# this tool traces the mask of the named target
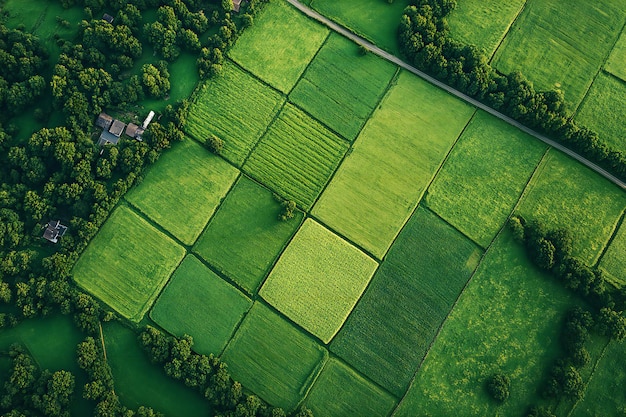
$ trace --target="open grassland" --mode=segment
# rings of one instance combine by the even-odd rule
[[[396,85],[390,90],[363,130],[350,154],[341,166],[314,208],[312,213],[325,223],[381,259],[420,199],[423,192],[450,148],[459,135],[474,111],[472,107],[407,72],[401,72]]]
[[[217,136],[225,142],[222,154],[225,158],[240,166],[283,104],[284,98],[277,92],[240,69],[229,60],[224,65],[224,71],[221,76],[210,79],[197,90],[195,102],[191,105],[184,131],[198,140],[203,141],[212,134]]]
[[[574,303],[574,297],[550,276],[541,273],[532,266],[522,245],[515,243],[507,229],[491,246],[478,270],[459,299],[430,350],[408,392],[395,414],[397,417],[423,415],[458,416],[515,416],[540,399],[537,394],[547,368],[561,350],[558,337],[560,321],[563,315]],[[485,379],[497,372],[502,372],[511,378],[510,398],[501,406],[489,397],[485,388]]]
[[[626,149],[626,125],[624,122],[624,111],[626,108],[626,82],[601,72],[595,80],[576,115],[576,121],[598,133],[601,141],[613,149],[622,150]]]
[[[620,227],[603,256],[600,262],[600,267],[611,276],[611,281],[620,286],[626,286],[626,222],[622,222]]]
[[[594,264],[613,232],[621,214],[626,206],[626,194],[607,180],[577,162],[554,150],[550,150],[539,169],[539,173],[530,183],[517,211],[527,219],[538,219],[551,228],[566,228],[574,237],[573,253],[589,265]]]
[[[504,122],[479,110],[464,132],[429,189],[425,200],[429,207],[465,234],[483,247],[487,247],[512,210],[546,149],[546,145]]]
[[[356,44],[340,35],[333,33],[318,53],[290,95],[289,99],[350,141],[354,140],[387,87],[396,70],[394,65],[372,54],[361,55]]]
[[[236,62],[282,92],[287,93],[292,89],[311,60],[328,35],[329,30],[298,11],[286,2],[281,0],[270,0],[270,4],[265,9],[255,20],[254,25],[246,30],[229,53],[230,57]]]
[[[194,251],[205,260],[230,278],[251,294],[255,292],[289,239],[296,231],[302,221],[303,213],[296,210],[293,220],[279,221],[279,215],[283,209],[270,191],[243,175],[227,197],[194,247]]]
[[[420,362],[427,351],[436,333],[480,259],[481,252],[472,242],[427,210],[419,207],[394,244],[367,291],[332,344],[331,350],[361,372],[399,397],[403,394]]]
[[[560,89],[564,91],[566,101],[574,107],[580,103],[593,79],[613,46],[622,29],[626,16],[626,0],[602,0],[590,2],[586,0],[573,0],[566,3],[559,0],[529,0],[524,9],[495,54],[495,66],[500,72],[507,73],[519,70],[529,78],[538,90]]]
[[[605,70],[611,73],[622,80],[626,81],[626,30],[623,30],[619,38],[605,63]]]
[[[126,195],[127,200],[186,245],[192,245],[195,241],[239,174],[238,170],[189,139],[174,145],[171,151],[165,152],[157,162],[150,168],[143,181]]]
[[[365,379],[349,367],[336,359],[330,358],[305,400],[305,406],[310,409],[318,416],[348,417],[361,416],[388,416],[396,404],[395,398]]]
[[[174,273],[172,277],[150,313],[150,317],[160,326],[177,337],[181,337],[185,334],[191,335],[194,340],[194,350],[205,355],[214,354],[220,354],[247,310],[251,307],[252,303],[248,298],[228,283],[216,275],[193,256],[188,255]]]
[[[73,271],[74,279],[78,284],[114,309],[122,316],[134,322],[139,322],[165,284],[168,278],[184,256],[185,250],[130,209],[122,205],[115,210],[99,231],[75,265]]]
[[[375,261],[313,220],[307,219],[278,261],[260,291],[261,296],[281,312],[326,343],[330,341],[345,321],[365,289],[378,265]]]
[[[337,167],[348,148],[348,143],[293,105],[287,104],[263,137],[245,164],[244,170],[258,180],[279,193],[283,198],[295,200],[299,206],[308,209],[313,203]]]
[[[327,351],[298,329],[262,304],[257,301],[252,308],[226,349],[222,358],[228,365],[233,378],[271,404],[291,411],[307,393],[309,387],[321,369],[328,356]]]

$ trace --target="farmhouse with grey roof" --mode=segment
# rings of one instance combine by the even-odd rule
[[[48,223],[43,235],[44,238],[53,243],[57,243],[59,238],[63,236],[67,230],[67,226],[62,225],[59,219],[55,221],[51,221]]]

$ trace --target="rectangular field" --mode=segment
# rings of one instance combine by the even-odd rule
[[[626,286],[626,257],[623,255],[626,254],[626,222],[623,221],[619,229],[615,235],[608,248],[602,257],[599,266],[611,276],[611,281],[620,286]]]
[[[605,70],[609,72],[622,80],[626,81],[626,31],[623,30],[618,40],[614,46],[605,64]]]
[[[386,89],[396,70],[394,65],[372,54],[361,55],[357,44],[333,32],[311,63],[289,97],[291,101],[305,110],[350,141],[354,140]]]
[[[304,333],[283,319],[260,302],[256,302],[251,309],[223,354],[222,358],[228,365],[232,377],[266,401],[275,406],[281,407],[288,412],[294,409],[306,394],[311,384],[323,366],[328,356],[327,351]]]
[[[150,168],[143,181],[129,192],[124,198],[186,245],[192,245],[196,240],[224,196],[239,175],[239,171],[192,140],[187,139],[174,145],[172,149],[164,153],[158,161]]]
[[[407,72],[401,72],[396,84],[387,94],[361,133],[352,150],[313,209],[313,214],[332,228],[364,248],[378,258],[382,258],[421,197],[423,192],[452,145],[474,112],[474,108]]]
[[[224,141],[224,148],[222,154],[228,160],[240,166],[272,120],[284,102],[284,98],[277,92],[243,71],[230,61],[225,62],[223,75],[208,80],[198,91],[195,102],[191,105],[185,126],[185,132],[201,142],[211,135],[216,135]]]
[[[378,264],[362,252],[313,220],[307,219],[278,261],[260,291],[260,295],[272,305],[302,327],[321,339],[324,343],[328,343],[341,327],[368,284]]]
[[[331,350],[365,375],[399,397],[403,395],[413,375],[435,336],[438,329],[450,310],[480,259],[481,251],[470,241],[429,211],[419,207],[394,244],[367,291],[331,345]]]
[[[230,278],[251,294],[255,293],[270,268],[288,241],[302,223],[303,213],[297,210],[293,219],[281,222],[279,218],[282,208],[270,191],[243,175],[228,195],[194,247],[194,252]]]
[[[73,267],[73,276],[77,284],[110,306],[122,316],[137,323],[148,310],[173,271],[185,255],[185,250],[126,206],[122,205],[114,211]]]
[[[283,198],[295,200],[299,206],[308,209],[312,205],[335,170],[348,148],[348,143],[293,105],[287,104],[270,127],[244,165],[244,170],[250,175],[279,193]]]

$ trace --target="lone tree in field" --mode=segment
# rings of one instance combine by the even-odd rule
[[[217,155],[221,155],[224,145],[224,144],[223,140],[218,137],[214,135],[210,135],[205,142],[205,146],[208,150]]]
[[[487,390],[493,399],[501,403],[507,400],[510,394],[510,381],[509,377],[501,373],[498,373],[491,376],[487,381]]]
[[[282,209],[281,214],[280,212],[279,219],[282,221],[286,221],[293,218],[294,217],[294,213],[296,209],[296,202],[292,200],[286,200],[281,203]]]

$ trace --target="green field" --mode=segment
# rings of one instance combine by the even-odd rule
[[[116,209],[102,227],[74,266],[73,273],[76,283],[103,301],[125,318],[138,323],[151,305],[184,255],[185,250],[126,206],[122,205]]]
[[[306,394],[311,384],[321,369],[328,356],[328,352],[309,337],[262,304],[257,301],[252,308],[224,352],[222,359],[228,364],[232,377],[269,403],[289,411],[295,407]]]
[[[332,344],[331,350],[361,372],[399,397],[404,393],[412,376],[429,347],[439,328],[480,259],[481,251],[470,241],[430,212],[419,207],[397,239],[367,291]]]
[[[251,294],[254,294],[276,259],[302,221],[303,212],[295,211],[295,218],[288,221],[280,221],[278,218],[282,208],[271,192],[242,175],[227,197],[194,247],[196,253]]]
[[[287,103],[249,158],[244,166],[244,170],[258,180],[279,193],[283,198],[295,200],[299,206],[308,209],[313,203],[337,167],[348,148],[348,143],[293,105]]]
[[[599,265],[601,268],[611,276],[613,282],[620,286],[626,286],[626,257],[623,255],[626,254],[626,222],[622,222],[621,226],[615,235],[608,248],[603,255]]]
[[[197,92],[195,102],[191,105],[185,126],[185,132],[200,141],[204,141],[212,134],[218,136],[224,141],[223,156],[235,164],[240,166],[281,107],[284,101],[283,97],[277,92],[243,71],[229,60],[224,65],[224,71],[221,76],[209,79]]]
[[[229,53],[230,58],[266,82],[284,93],[288,93],[297,82],[304,70],[328,35],[329,30],[320,24],[302,14],[286,2],[281,0],[270,0],[270,3],[260,15],[256,17],[254,25],[246,30]]]
[[[567,228],[574,238],[573,253],[589,265],[593,265],[611,236],[626,205],[626,194],[607,180],[561,153],[551,150],[547,155],[535,178],[530,182],[517,210],[524,218],[541,220],[550,228]]]
[[[194,340],[194,350],[205,355],[213,354],[219,355],[232,335],[236,327],[253,303],[235,288],[214,273],[193,256],[189,255],[183,261],[174,273],[172,277],[150,313],[150,317],[160,326],[177,337],[181,337],[185,334],[191,335]]]
[[[626,16],[626,0],[601,0],[592,2],[585,0],[573,0],[566,3],[559,0],[529,0],[495,55],[495,67],[504,74],[519,70],[532,82],[537,90],[559,89],[564,91],[566,101],[574,107],[579,104],[596,74],[603,64],[605,59],[622,29]]]
[[[386,89],[396,70],[394,65],[372,54],[361,55],[356,44],[341,36],[333,33],[315,57],[290,95],[289,99],[350,141],[354,140],[363,126]]]
[[[622,33],[619,38],[612,50],[605,64],[605,70],[620,78],[626,82],[626,31],[622,31]]]
[[[363,130],[354,147],[313,209],[313,214],[325,223],[376,256],[382,258],[421,197],[423,192],[450,148],[475,110],[468,105],[409,73],[401,72],[396,85],[390,90]]]
[[[604,73],[600,73],[595,80],[576,115],[576,121],[582,125],[595,131],[599,134],[600,140],[612,149],[618,150],[622,150],[626,149],[626,126],[624,123],[624,110],[626,107],[626,82]]]
[[[276,308],[302,327],[321,339],[325,343],[329,342],[343,324],[366,287],[378,265],[375,261],[313,220],[307,219],[278,261],[260,291],[260,295]]]
[[[408,392],[395,414],[397,417],[423,415],[451,416],[455,415],[496,416],[517,416],[539,399],[537,392],[549,366],[561,350],[558,336],[560,320],[565,311],[573,305],[575,298],[550,276],[541,273],[531,265],[522,246],[514,242],[507,229],[491,246],[478,270],[459,299],[430,350]],[[486,378],[497,372],[503,372],[511,378],[510,397],[502,406],[490,399],[484,386]]]
[[[510,125],[486,113],[478,111],[455,146],[446,162],[430,187],[426,196],[426,202],[430,208],[484,248],[486,248],[511,212],[546,149],[545,145]]]
[[[331,357],[322,371],[305,400],[305,406],[313,411],[316,416],[350,417],[359,416],[388,416],[396,404],[395,398],[369,382],[353,370],[338,360]]]
[[[239,175],[239,171],[192,140],[187,139],[182,142],[175,144],[171,150],[167,152],[150,168],[143,181],[129,192],[124,198],[186,245],[192,245],[196,240],[226,193]]]

